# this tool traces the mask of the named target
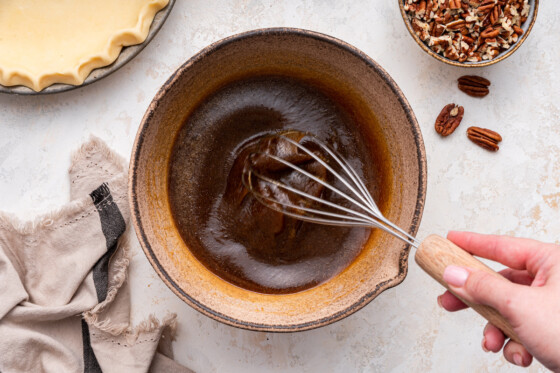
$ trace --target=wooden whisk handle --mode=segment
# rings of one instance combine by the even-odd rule
[[[452,292],[443,279],[443,274],[446,267],[450,265],[468,267],[484,271],[494,276],[504,278],[502,276],[475,258],[469,253],[460,248],[450,241],[437,235],[431,235],[424,240],[419,247],[415,255],[415,260],[423,270],[445,287]],[[521,342],[511,326],[498,311],[488,306],[470,303],[453,293],[466,304],[481,315],[491,323],[503,331],[508,337],[517,342]]]

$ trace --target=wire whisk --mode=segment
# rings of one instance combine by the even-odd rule
[[[307,133],[299,142],[282,134],[278,134],[267,137],[268,141],[272,138],[278,142],[285,142],[302,154],[316,162],[325,169],[330,178],[319,176],[290,161],[283,157],[264,151],[252,153],[247,159],[242,181],[245,186],[259,202],[272,209],[285,215],[304,221],[318,224],[349,227],[360,227],[379,228],[418,249],[420,243],[417,239],[384,217],[366,186],[357,173],[344,158],[315,136]],[[276,164],[276,170],[279,166],[304,177],[326,189],[350,203],[354,208],[350,208],[334,202],[325,198],[326,193],[315,195],[307,192],[301,188],[284,181],[277,173],[270,172],[257,166],[263,159]],[[270,189],[279,190],[297,197],[300,203],[296,203],[290,198],[278,198],[278,193],[269,193]],[[330,180],[338,180],[347,190],[335,186]],[[313,148],[302,144],[314,144]]]

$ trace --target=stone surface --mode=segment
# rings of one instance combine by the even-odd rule
[[[399,14],[397,1],[268,0],[180,0],[157,37],[136,59],[111,76],[90,86],[67,93],[40,97],[0,96],[0,209],[26,219],[59,206],[68,200],[67,172],[70,152],[94,133],[123,155],[129,156],[138,125],[153,95],[174,70],[201,48],[228,35],[260,27],[287,26],[306,28],[338,37],[360,48],[383,66],[401,87],[411,104],[422,128],[428,156],[428,197],[419,237],[432,233],[445,234],[448,229],[463,229],[491,233],[533,237],[545,241],[558,242],[560,235],[558,220],[560,209],[560,92],[560,50],[556,39],[560,8],[552,1],[542,2],[538,22],[525,44],[510,58],[494,66],[475,71],[492,81],[491,94],[483,99],[470,98],[456,88],[456,78],[472,71],[444,65],[424,53],[409,35]],[[472,312],[448,314],[437,307],[436,298],[442,289],[411,261],[409,275],[401,285],[385,292],[361,311],[335,324],[313,331],[291,334],[273,334],[249,332],[222,325],[192,310],[167,289],[149,265],[136,241],[130,275],[135,320],[152,313],[162,317],[167,311],[179,314],[179,328],[174,350],[177,361],[199,372],[276,372],[465,371],[517,371],[499,355],[483,353],[480,346],[484,321]],[[432,127],[439,110],[451,101],[466,107],[463,123],[451,137],[442,140]],[[472,125],[494,129],[505,137],[497,154],[484,151],[467,140],[465,130]],[[529,371],[546,371],[535,362]]]

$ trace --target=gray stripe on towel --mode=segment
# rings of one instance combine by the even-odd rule
[[[117,205],[114,201],[107,183],[103,183],[100,187],[93,191],[90,195],[99,214],[100,218],[101,228],[106,240],[106,245],[107,251],[98,261],[93,268],[93,278],[95,287],[97,294],[98,302],[102,302],[106,299],[108,288],[108,272],[109,260],[117,248],[119,239],[126,229],[126,224],[122,215]],[[91,346],[88,323],[82,319],[82,333],[83,347],[84,369],[84,373],[103,373]]]
[[[83,319],[81,320],[82,328],[83,354],[84,364],[84,373],[103,373],[92,348],[90,340],[89,329],[87,322]]]
[[[99,260],[95,265],[93,269],[93,277],[99,303],[106,299],[108,287],[108,267],[110,258],[117,248],[118,240],[124,232],[126,228],[126,224],[122,215],[110,192],[108,185],[105,183],[90,194],[90,195],[98,211],[100,218],[102,230],[106,240],[107,251]]]

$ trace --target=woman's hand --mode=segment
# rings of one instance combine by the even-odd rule
[[[556,372],[560,372],[560,246],[527,239],[487,235],[463,232],[449,232],[447,239],[474,255],[499,262],[510,267],[500,272],[509,281],[495,278],[485,272],[467,268],[452,266],[447,267],[444,273],[444,279],[453,291],[468,301],[493,307],[511,324],[523,344],[509,340],[504,348],[504,356],[511,363],[525,367],[531,364],[533,356],[548,368]],[[500,330],[489,323],[483,333],[482,348],[486,351],[498,352],[503,348],[506,337]],[[466,308],[465,304],[448,291],[438,298],[438,303],[445,309],[452,312]]]

